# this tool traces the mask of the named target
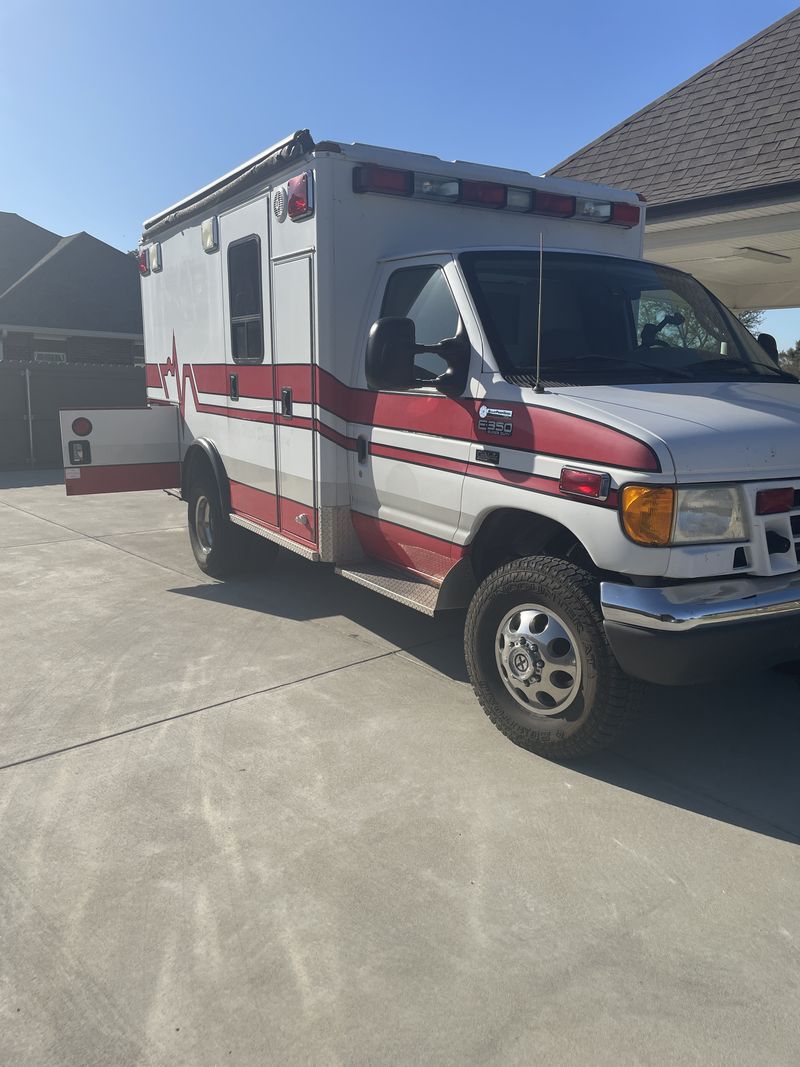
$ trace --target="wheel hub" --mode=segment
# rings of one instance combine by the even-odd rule
[[[537,681],[541,678],[540,669],[542,664],[538,657],[538,650],[536,645],[523,639],[513,643],[508,659],[509,668],[515,677],[528,685],[533,681]]]
[[[564,621],[550,609],[533,604],[526,604],[514,609],[505,616],[498,627],[496,639],[496,661],[503,684],[515,701],[531,713],[548,716],[561,715],[574,700],[580,690],[581,672],[580,649],[572,632]]]
[[[208,554],[213,546],[213,529],[211,503],[206,496],[202,495],[197,498],[195,513],[195,527],[197,538],[204,553]]]

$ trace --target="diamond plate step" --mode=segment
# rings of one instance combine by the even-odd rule
[[[362,560],[336,567],[335,572],[343,577],[381,593],[386,596],[430,616],[434,615],[439,594],[439,587],[422,578],[411,575],[407,572],[371,560]]]

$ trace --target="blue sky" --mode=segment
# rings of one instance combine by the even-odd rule
[[[62,234],[84,229],[122,249],[136,246],[142,220],[297,128],[308,127],[318,139],[357,140],[541,172],[794,7],[778,0],[675,0],[655,7],[631,2],[507,0],[503,3],[391,3],[363,0],[228,0],[221,2],[170,0],[0,0],[0,204]],[[771,314],[769,325],[782,347],[800,337],[800,311]]]

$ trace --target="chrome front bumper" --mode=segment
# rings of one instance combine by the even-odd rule
[[[605,621],[651,630],[681,633],[719,624],[748,622],[760,619],[800,614],[800,571],[786,576],[721,580],[651,588],[604,582],[600,586],[602,611]]]

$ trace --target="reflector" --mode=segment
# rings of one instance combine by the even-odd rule
[[[560,491],[572,495],[603,500],[608,497],[610,486],[610,476],[605,473],[587,471],[565,467],[562,470],[559,485]]]
[[[758,491],[756,498],[756,514],[761,515],[766,515],[786,513],[794,508],[795,490],[790,486]]]
[[[72,424],[72,430],[75,435],[81,437],[87,437],[91,432],[93,427],[89,419],[85,417],[77,417]]]
[[[138,268],[141,276],[145,276],[150,273],[149,252],[147,248],[143,248],[139,250],[138,257]]]

